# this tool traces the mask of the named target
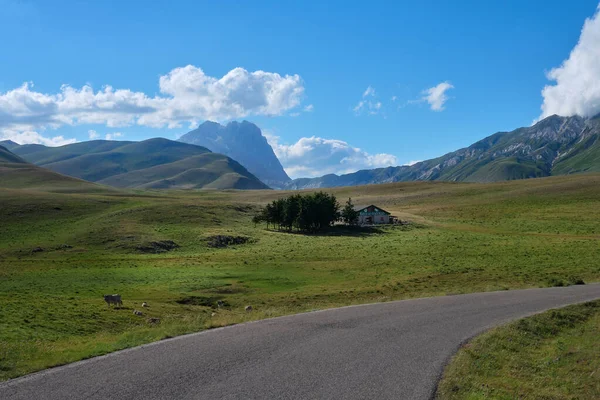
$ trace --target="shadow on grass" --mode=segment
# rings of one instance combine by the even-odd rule
[[[335,236],[358,237],[366,237],[375,235],[386,234],[387,232],[380,228],[372,226],[357,226],[335,225],[333,226],[318,232],[305,232],[293,230],[292,231],[273,229],[267,229],[270,231],[288,234],[308,236]]]

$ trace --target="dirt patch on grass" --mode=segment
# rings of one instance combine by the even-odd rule
[[[223,300],[219,297],[192,296],[188,296],[178,300],[176,300],[176,303],[184,305],[204,306],[205,307],[218,308],[218,302],[220,301],[223,307],[228,307],[229,305],[227,301]]]
[[[248,243],[253,241],[253,239],[249,237],[243,236],[216,235],[215,235],[207,238],[207,243],[209,247],[216,248],[223,248],[234,245],[239,245]]]

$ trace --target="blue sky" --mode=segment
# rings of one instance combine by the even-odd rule
[[[598,0],[558,1],[391,1],[387,2],[175,1],[38,1],[0,0],[0,137],[55,145],[91,137],[136,140],[159,136],[175,139],[206,119],[222,121],[247,119],[258,124],[269,138],[289,173],[295,177],[356,170],[431,158],[468,145],[495,132],[521,127],[548,113],[588,114],[600,111],[600,69],[596,60],[600,46],[600,31],[594,23]],[[591,17],[588,38],[575,58],[570,53],[577,50],[585,19]],[[554,68],[559,68],[552,80],[547,75]],[[554,87],[541,95],[546,84]]]

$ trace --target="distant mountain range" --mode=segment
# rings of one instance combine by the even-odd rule
[[[224,126],[215,122],[207,121],[202,124],[196,129],[182,136],[179,140],[180,142],[203,146],[214,152],[221,153],[236,160],[262,181],[273,188],[281,188],[291,181],[289,177],[284,170],[280,162],[258,126],[247,121],[237,122],[231,122]]]
[[[20,145],[10,141],[0,142],[4,149],[26,161],[58,173],[85,180],[121,188],[162,189],[197,189],[201,188],[222,189],[267,189],[268,187],[236,161],[221,154],[214,153],[203,147],[157,138],[138,142],[96,140],[57,147],[48,147],[36,144]]]
[[[585,119],[577,116],[569,117],[560,117],[555,115],[542,120],[530,127],[520,128],[510,132],[498,132],[470,146],[431,160],[420,162],[414,165],[362,170],[350,174],[338,175],[331,174],[316,178],[303,178],[294,180],[286,185],[285,189],[302,189],[375,184],[401,181],[432,180],[478,182],[489,182],[567,174],[582,172],[600,171],[600,118]]]
[[[550,116],[532,126],[494,134],[470,146],[431,160],[420,162],[414,165],[363,170],[343,175],[330,174],[321,177],[290,180],[259,128],[250,122],[232,122],[225,126],[212,122],[206,122],[176,141],[158,138],[137,142],[96,140],[57,147],[47,147],[39,144],[21,145],[11,141],[0,141],[0,162],[13,165],[32,163],[58,173],[89,181],[122,188],[159,189],[265,189],[269,186],[284,189],[308,189],[422,180],[489,182],[585,172],[600,171],[600,117],[585,119],[577,116],[569,117]]]

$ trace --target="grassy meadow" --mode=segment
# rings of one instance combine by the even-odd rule
[[[550,311],[497,328],[478,337],[461,349],[447,369],[438,389],[437,398],[450,400],[467,399],[553,399],[557,400],[586,399],[600,399],[600,348],[598,344],[598,336],[600,332],[600,300]]]
[[[41,184],[35,189],[20,189],[14,181],[11,189],[0,189],[0,381],[49,367],[172,336],[233,323],[343,305],[450,294],[598,281],[600,276],[600,174],[588,174],[486,184],[418,182],[329,189],[343,203],[351,196],[355,204],[376,204],[411,224],[371,230],[335,229],[319,236],[271,231],[250,222],[258,207],[289,193],[272,191],[123,191],[61,186],[59,191]],[[214,235],[242,236],[250,239],[248,243],[212,249],[207,241]],[[156,255],[141,249],[153,242],[171,240],[181,247]],[[101,295],[120,293],[125,305],[120,309],[108,308]],[[226,307],[215,309],[217,300],[225,301]],[[145,312],[143,317],[133,315],[134,308]],[[246,314],[245,305],[253,305],[254,311]],[[160,318],[160,323],[149,323],[150,318]],[[149,307],[142,309],[141,302],[148,302]]]

